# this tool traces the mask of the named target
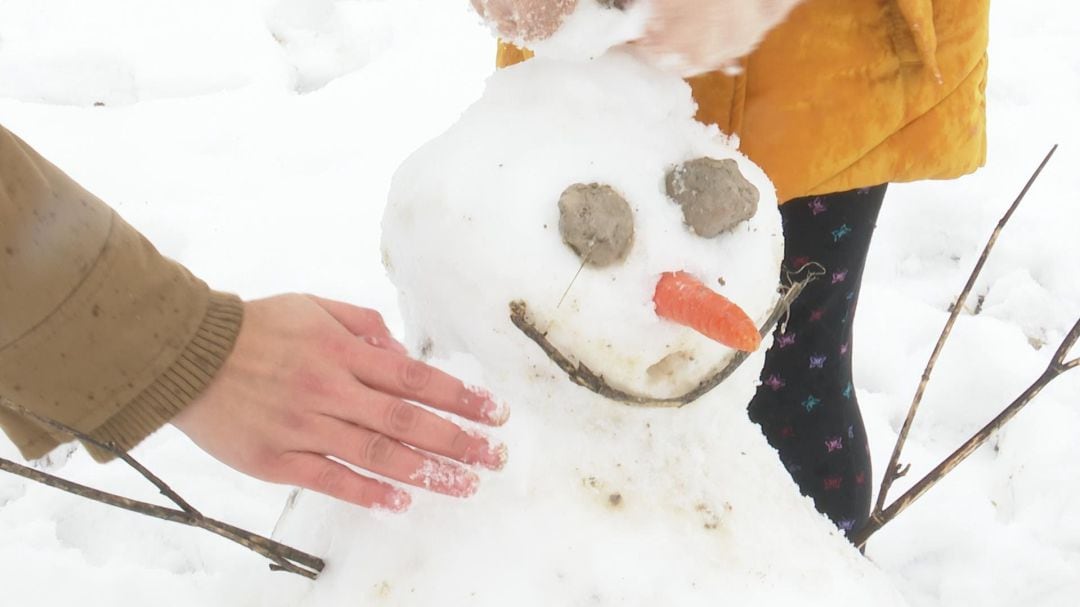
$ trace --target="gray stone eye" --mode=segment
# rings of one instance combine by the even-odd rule
[[[562,193],[558,203],[560,214],[559,229],[563,240],[582,260],[587,265],[594,267],[605,267],[624,260],[632,247],[634,234],[633,213],[627,201],[611,187],[603,184],[573,184]]]
[[[685,222],[695,234],[711,239],[756,215],[760,195],[757,188],[742,175],[733,159],[720,160],[704,157],[680,164],[669,171],[665,179],[667,195],[682,207]]]

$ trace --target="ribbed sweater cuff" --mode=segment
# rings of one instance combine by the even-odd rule
[[[193,338],[175,361],[151,384],[115,415],[89,434],[94,438],[105,443],[111,442],[121,450],[129,450],[160,428],[200,395],[210,383],[232,349],[242,324],[243,302],[234,295],[211,291],[206,313]],[[115,456],[93,445],[85,444],[94,460],[101,462],[112,460]]]

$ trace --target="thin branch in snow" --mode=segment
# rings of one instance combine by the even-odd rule
[[[7,399],[0,399],[0,404],[12,411],[24,417],[30,418],[57,431],[74,437],[84,442],[89,443],[116,456],[133,468],[158,488],[159,492],[166,497],[184,511],[196,515],[201,514],[189,504],[157,476],[144,467],[126,452],[117,448],[113,443],[100,441],[89,435],[55,420],[45,417],[27,409]]]
[[[203,529],[250,549],[272,561],[271,570],[286,571],[315,580],[326,564],[322,559],[262,536],[205,516],[189,504],[162,480],[112,443],[101,442],[78,430],[30,411],[0,395],[0,406],[112,453],[137,471],[180,509],[175,509],[127,498],[83,485],[1,458],[0,465],[1,470],[95,501],[155,518]]]
[[[1080,359],[1065,362],[1065,357],[1070,349],[1080,340],[1080,319],[1078,319],[1042,375],[995,418],[975,434],[954,452],[891,504],[887,508],[875,509],[867,523],[853,534],[850,540],[861,548],[873,534],[903,511],[925,493],[984,443],[1007,423],[1051,382],[1064,373],[1080,365],[1076,364]]]
[[[885,469],[874,510],[875,516],[882,512],[889,491],[894,481],[902,475],[899,460],[916,414],[923,398],[926,388],[939,356],[967,299],[993,248],[999,235],[1059,146],[1054,145],[1029,179],[1022,190],[1003,217],[999,221],[959,296],[952,307],[950,315],[926,366],[895,445],[888,465]]]

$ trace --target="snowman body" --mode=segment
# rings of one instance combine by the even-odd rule
[[[325,556],[330,566],[295,604],[434,605],[665,605],[902,604],[885,577],[852,547],[797,489],[744,409],[753,394],[766,344],[714,390],[683,408],[632,407],[579,386],[509,320],[509,302],[527,301],[533,322],[558,349],[620,389],[663,397],[682,393],[736,353],[686,328],[657,317],[650,298],[662,272],[687,271],[739,305],[760,323],[775,305],[783,237],[773,189],[762,172],[735,150],[735,142],[693,120],[695,108],[686,83],[623,54],[611,53],[587,63],[537,59],[492,75],[482,98],[446,133],[419,150],[398,170],[384,218],[384,262],[401,295],[410,348],[430,362],[489,389],[512,408],[510,423],[492,433],[509,446],[509,463],[500,473],[483,473],[479,493],[465,501],[414,491],[414,506],[404,515],[365,511],[305,491],[279,526],[278,537]],[[712,239],[693,234],[665,189],[665,177],[674,165],[699,157],[733,159],[762,196],[755,216]],[[632,208],[635,238],[624,260],[604,268],[590,267],[560,239],[558,199],[574,183],[610,185]]]

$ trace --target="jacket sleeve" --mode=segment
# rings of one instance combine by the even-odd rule
[[[242,305],[238,297],[213,291],[180,265],[160,255],[153,246],[106,205],[36,153],[27,144],[0,126],[0,397],[128,450],[172,418],[207,386],[231,350],[242,322]],[[38,458],[69,439],[0,407],[0,426],[27,459]],[[94,459],[107,460],[108,455],[91,448]]]

